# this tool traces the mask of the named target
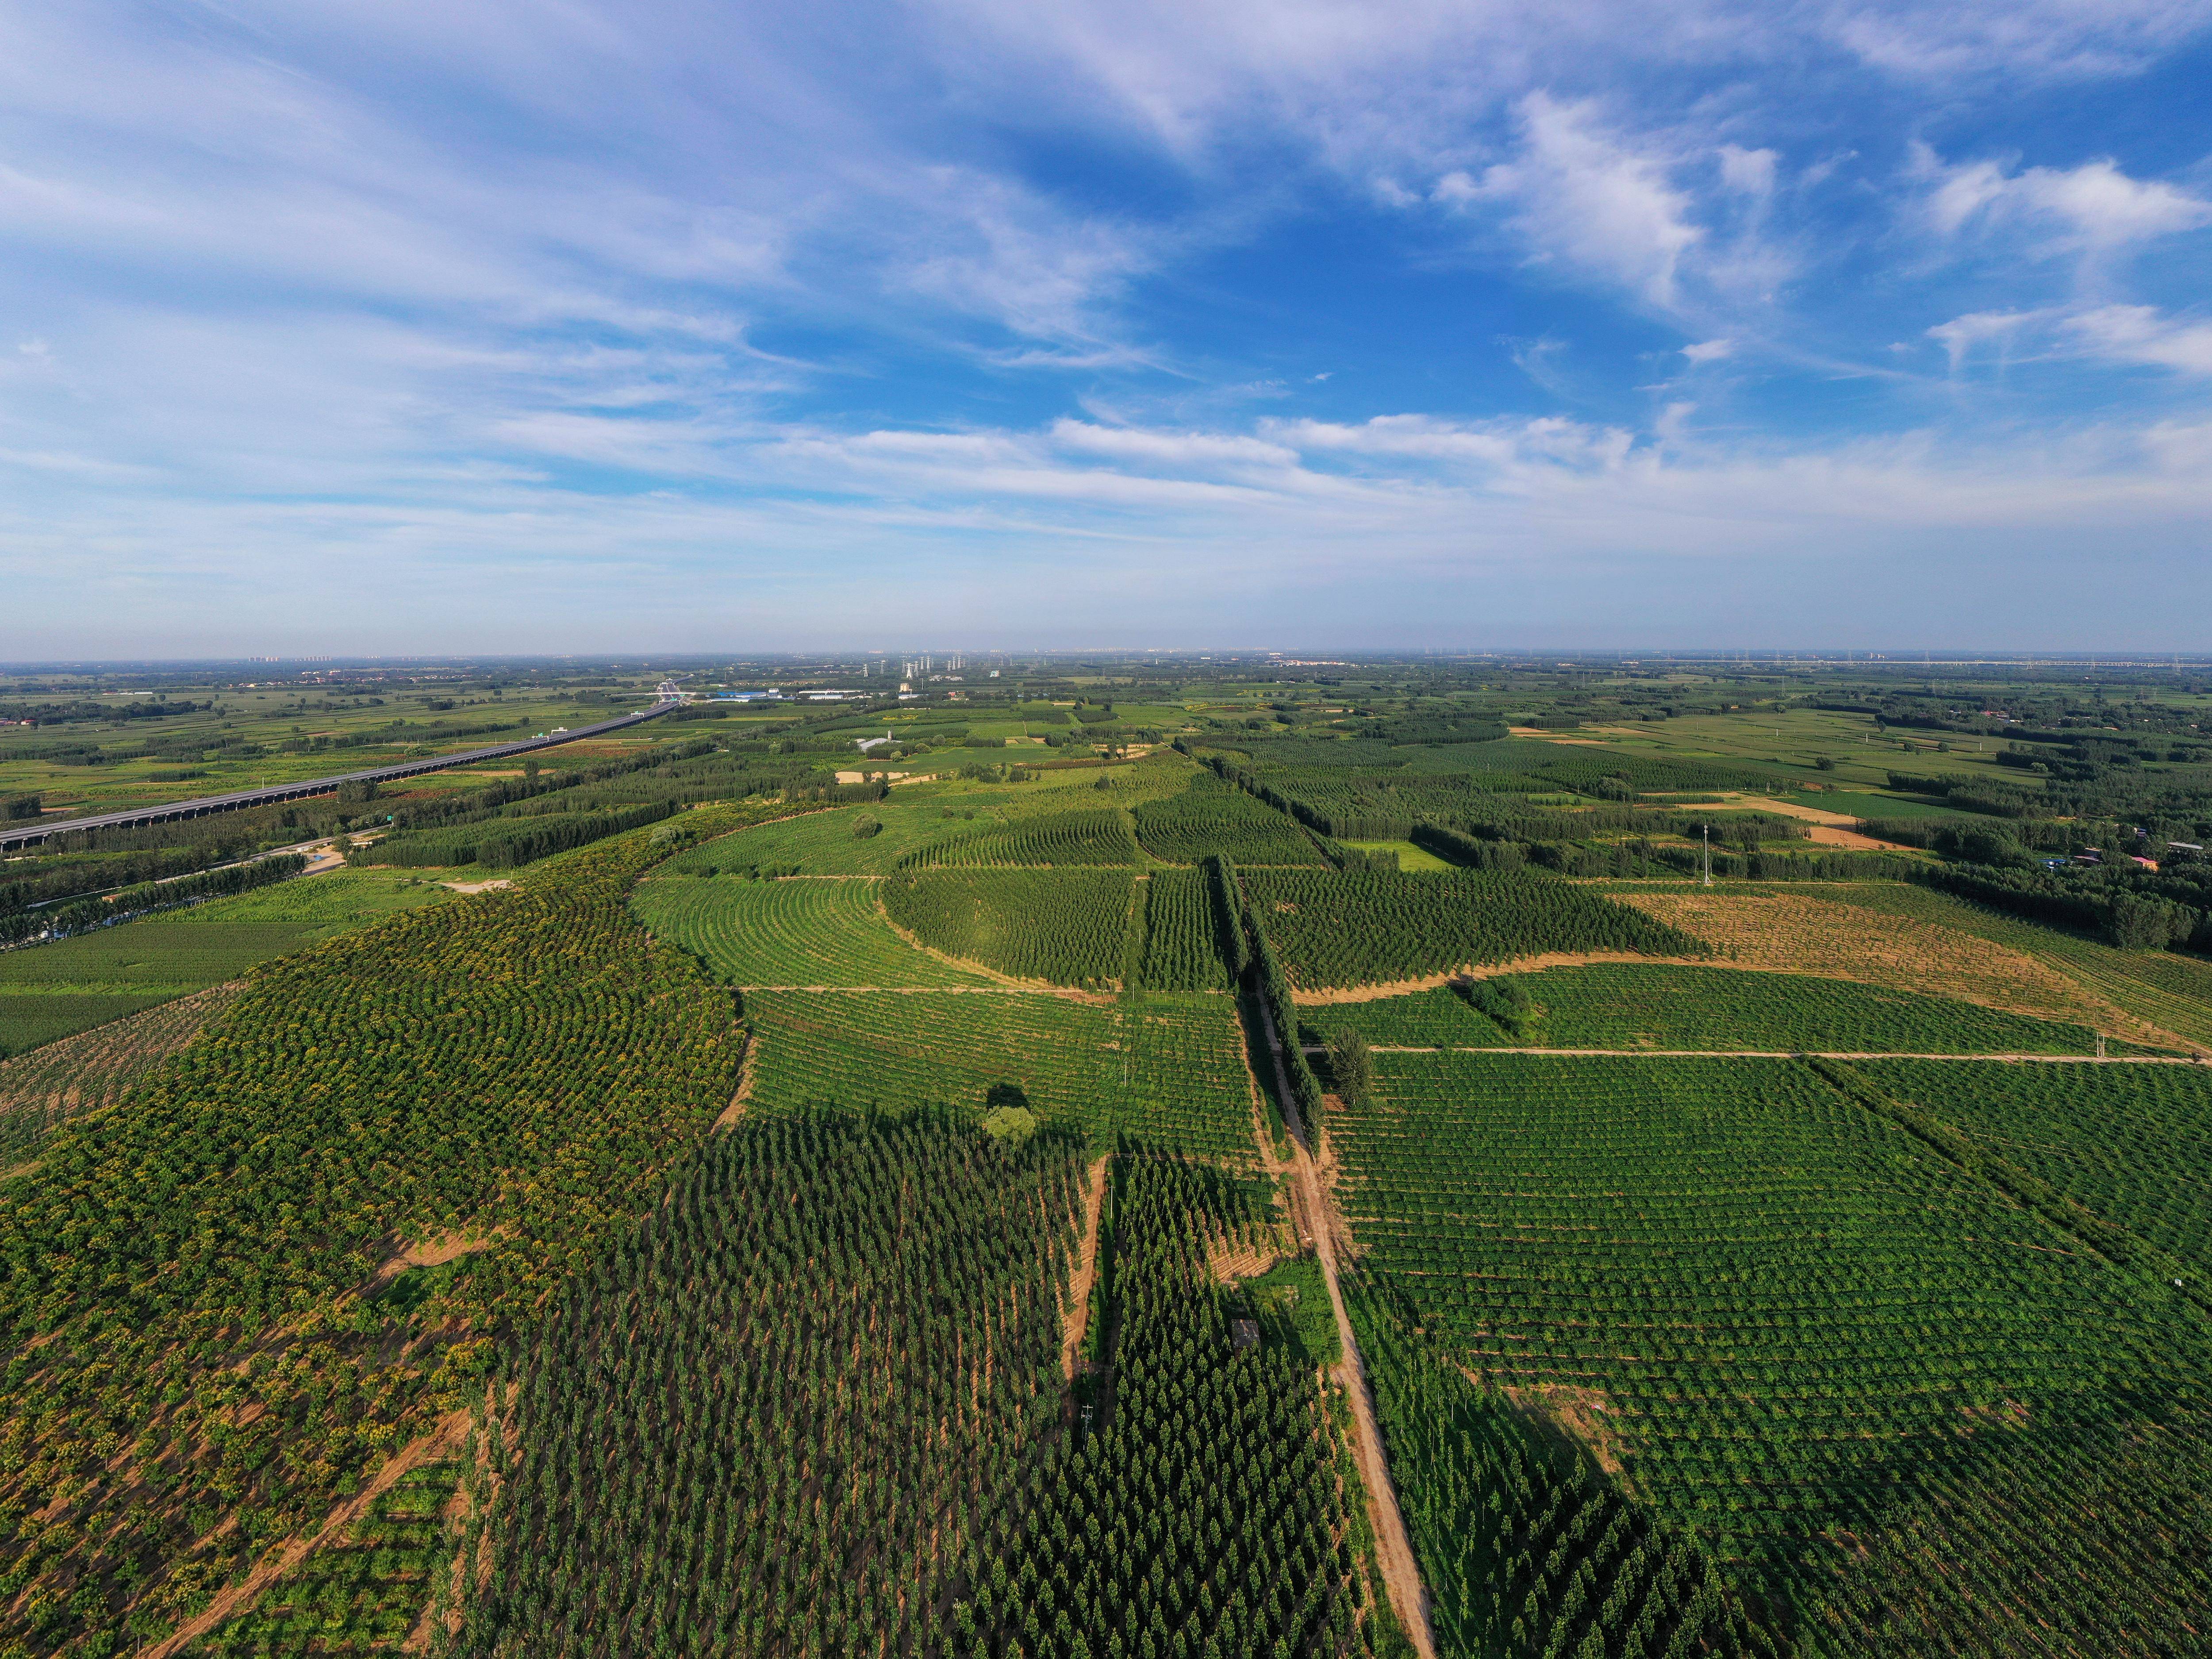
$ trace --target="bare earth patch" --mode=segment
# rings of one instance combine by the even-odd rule
[[[1551,952],[1516,958],[1508,962],[1465,965],[1407,980],[1351,987],[1293,989],[1293,1002],[1301,1006],[1364,1003],[1437,988],[1455,981],[1538,971],[1544,969],[1616,963],[1691,965],[1738,965],[1698,957],[1660,957],[1629,952]]]
[[[364,1298],[375,1295],[411,1267],[440,1266],[489,1248],[500,1235],[473,1235],[457,1233],[444,1235],[421,1243],[403,1244],[387,1254],[370,1277],[354,1291],[356,1296]]]
[[[1102,1156],[1092,1163],[1089,1170],[1084,1231],[1064,1322],[1062,1365],[1064,1377],[1072,1381],[1077,1372],[1077,1357],[1085,1336],[1090,1301],[1095,1281],[1099,1231],[1107,1179],[1108,1158]]]
[[[2081,985],[2032,956],[1952,928],[1833,902],[1787,894],[1724,894],[1616,891],[1610,896],[1716,946],[1725,958],[1709,965],[1796,973],[1960,999],[1999,1010],[2068,1021],[2148,1046],[2187,1048],[2184,1040],[2088,993]]]
[[[448,881],[440,884],[455,891],[466,895],[512,888],[515,884],[511,879],[495,878],[475,882]]]
[[[296,1534],[280,1549],[267,1553],[242,1582],[219,1592],[207,1607],[176,1628],[169,1636],[140,1650],[137,1659],[168,1659],[234,1614],[252,1607],[264,1591],[368,1512],[370,1504],[413,1468],[430,1460],[459,1440],[471,1421],[467,1411],[456,1411],[443,1418],[432,1431],[393,1455],[356,1493],[336,1505],[315,1531]]]
[[[1510,1386],[1502,1390],[1518,1412],[1585,1449],[1603,1473],[1618,1478],[1624,1469],[1609,1399],[1603,1390],[1560,1383]]]

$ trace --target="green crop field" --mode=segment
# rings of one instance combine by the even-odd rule
[[[2127,1494],[2130,1518],[2060,1545],[2075,1589],[2060,1604],[2081,1631],[2106,1635],[2203,1598],[2212,1575],[2157,1518],[2212,1470],[2188,1377],[2212,1358],[2212,1328],[2179,1291],[2104,1265],[2060,1231],[1790,1060],[1603,1060],[1425,1054],[1378,1056],[1371,1102],[1333,1119],[1349,1222],[1370,1268],[1461,1363],[1494,1389],[1578,1390],[1587,1422],[1663,1524],[1732,1561],[1741,1583],[1839,1622],[1838,1652],[1861,1652],[1864,1565],[1830,1541],[1840,1528],[1922,1528],[1944,1515],[1981,1540],[1952,1577],[1912,1570],[1931,1629],[1967,1628],[2048,1571],[2049,1515],[2068,1510],[2085,1466]]]
[[[2045,1181],[2097,1214],[2180,1258],[2200,1273],[2212,1268],[2212,1185],[2203,1176],[2212,1162],[2212,1069],[2198,1066],[1981,1066],[1898,1060],[1859,1063],[1852,1068],[1886,1091],[1959,1129],[2006,1163]]]
[[[735,878],[669,877],[641,882],[632,897],[632,911],[652,933],[699,957],[718,980],[737,986],[933,987],[991,984],[990,976],[946,963],[900,938],[883,914],[878,882],[864,878],[755,880]]]
[[[1800,890],[1809,898],[1846,904],[1958,929],[2028,953],[2049,963],[2098,997],[2206,1048],[2212,1048],[2212,962],[2164,951],[2130,951],[2056,927],[1993,911],[1944,893],[1895,884],[1807,884]]]
[[[672,875],[769,868],[811,875],[878,875],[889,873],[908,853],[974,825],[969,821],[948,817],[943,807],[887,803],[817,811],[761,824],[697,843],[670,860],[662,869]],[[866,821],[880,825],[879,830],[865,833]]]
[[[375,869],[341,868],[211,901],[166,916],[162,920],[193,924],[268,922],[295,924],[315,930],[318,937],[393,913],[450,899],[453,891],[439,884],[419,877]]]
[[[1456,872],[1449,874],[1263,870],[1240,871],[1241,878],[1295,984],[1303,988],[1382,983],[1553,951],[1630,951],[1653,955],[1706,955],[1705,945],[1591,892],[1559,882],[1527,877]]]
[[[1116,807],[1085,807],[1022,817],[1007,825],[977,830],[931,843],[905,855],[901,867],[1084,866],[1134,865],[1142,858],[1127,812]]]
[[[1153,1145],[1242,1163],[1253,1156],[1252,1109],[1242,1039],[1229,998],[1159,994],[1106,1006],[1051,994],[1016,993],[845,994],[760,993],[745,998],[758,1048],[750,1110],[788,1113],[814,1103],[898,1110],[937,1103],[981,1111],[988,1104],[1017,1098],[1045,1121],[1066,1121],[1106,1142],[1117,1133],[1137,1135]]]
[[[932,871],[889,878],[882,886],[882,902],[891,920],[928,947],[1018,978],[1095,988],[1120,984],[1127,958],[1134,889],[1128,872],[1106,869],[1051,870]]]
[[[1323,1042],[1336,1030],[1353,1030],[1380,1045],[1698,1050],[2087,1054],[2095,1048],[2095,1034],[2085,1027],[1995,1011],[1968,1003],[1808,976],[1670,964],[1604,963],[1552,969],[1487,981],[1497,990],[1513,986],[1529,999],[1531,1011],[1510,1030],[1448,988],[1305,1011],[1303,1020]]]

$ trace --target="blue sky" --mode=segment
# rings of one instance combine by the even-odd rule
[[[1188,3],[1121,0],[753,7],[677,3],[0,3],[0,658],[249,653],[1240,645],[2212,648],[2212,0],[2016,0],[2016,3]]]

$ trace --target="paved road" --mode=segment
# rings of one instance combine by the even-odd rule
[[[673,700],[581,728],[510,744],[435,757],[367,770],[82,817],[44,820],[18,826],[0,826],[0,850],[13,850],[38,843],[54,835],[91,830],[136,827],[328,794],[348,782],[393,781],[430,772],[507,757],[562,744],[636,726],[681,705]]]

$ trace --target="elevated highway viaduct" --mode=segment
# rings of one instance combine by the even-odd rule
[[[635,726],[681,706],[680,698],[664,696],[654,706],[592,725],[514,743],[420,759],[380,768],[86,817],[47,819],[19,824],[0,823],[0,853],[35,846],[55,836],[82,831],[139,827],[334,793],[343,785],[358,782],[385,782],[436,771],[515,757]]]

